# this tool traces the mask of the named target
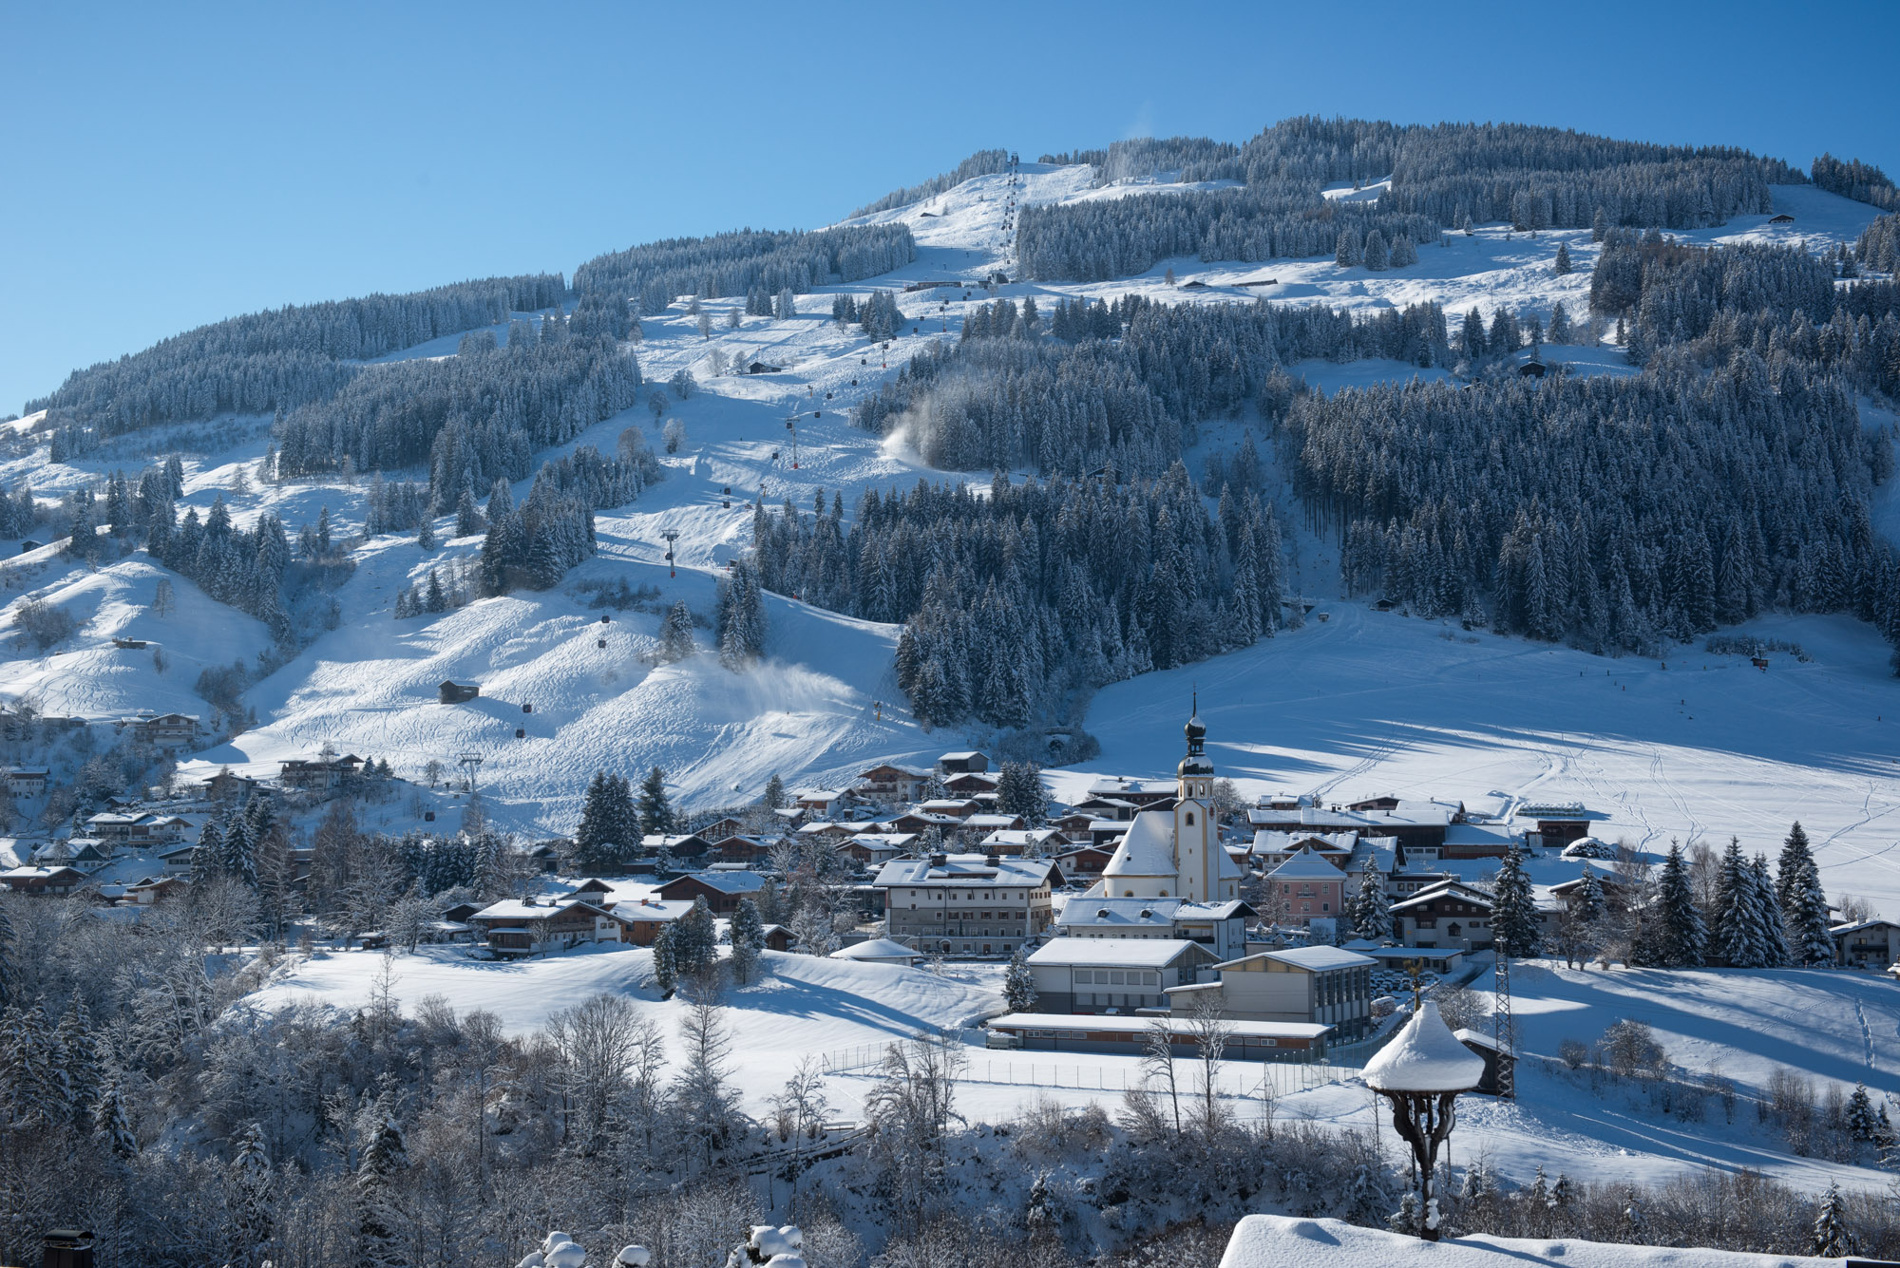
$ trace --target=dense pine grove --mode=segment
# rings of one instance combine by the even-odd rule
[[[1854,611],[1892,630],[1896,618],[1893,555],[1871,529],[1866,503],[1882,447],[1861,429],[1853,400],[1840,383],[1785,360],[1771,365],[1747,353],[1708,375],[1658,369],[1638,378],[1484,382],[1465,389],[1442,385],[1381,386],[1300,400],[1287,415],[1286,445],[1297,457],[1295,481],[1316,524],[1343,531],[1342,567],[1348,583],[1431,615],[1493,616],[1499,628],[1597,651],[1644,651],[1765,610]]]
[[[1880,168],[1853,160],[1844,162],[1824,153],[1811,164],[1811,180],[1819,188],[1891,211],[1900,210],[1900,191]]]
[[[560,305],[567,289],[559,274],[471,281],[410,294],[385,295],[291,307],[229,319],[169,338],[142,352],[74,372],[51,396],[26,404],[27,412],[49,407],[58,417],[49,421],[93,429],[100,435],[115,435],[158,423],[203,419],[225,412],[266,413],[322,399],[336,392],[356,371],[348,361],[376,356],[443,336],[505,321],[511,313]]]
[[[576,269],[573,288],[584,294],[602,293],[638,299],[646,312],[660,312],[684,294],[707,298],[747,294],[756,290],[771,294],[786,288],[801,294],[831,281],[851,281],[888,272],[914,260],[916,251],[908,227],[902,225],[875,225],[809,232],[738,230],[703,238],[669,239],[595,257]]]
[[[898,648],[897,677],[920,721],[943,726],[973,718],[998,727],[1018,728],[1063,712],[1092,688],[1155,668],[1169,668],[1272,636],[1282,619],[1281,536],[1270,510],[1251,494],[1226,493],[1213,515],[1178,463],[1160,479],[1117,486],[1098,481],[1011,484],[1002,474],[982,497],[962,486],[920,484],[908,494],[866,492],[847,534],[839,499],[807,516],[788,505],[775,515],[760,508],[755,516],[756,562],[764,587],[873,620],[907,623]]]
[[[1342,233],[1429,242],[1443,229],[1505,219],[1521,230],[1590,227],[1600,215],[1609,226],[1688,228],[1722,223],[1731,215],[1771,209],[1770,184],[1802,182],[1802,174],[1783,163],[1726,147],[1664,147],[1520,125],[1447,124],[1423,126],[1305,117],[1280,122],[1239,148],[1189,139],[1124,144],[1090,157],[1100,181],[1179,170],[1182,181],[1240,180],[1245,187],[1024,209],[1017,247],[1024,271],[1038,280],[1100,280],[1137,273],[1170,256],[1247,261],[1333,252]],[[1392,186],[1375,201],[1344,203],[1322,197],[1323,185],[1387,179]]]
[[[1104,466],[1123,476],[1154,478],[1178,459],[1186,428],[1203,419],[1236,415],[1250,402],[1275,415],[1294,392],[1280,362],[1315,357],[1342,360],[1384,356],[1427,367],[1449,358],[1444,313],[1430,303],[1361,318],[1322,306],[1168,306],[1130,295],[1114,303],[1067,301],[1051,310],[1046,340],[1034,301],[999,300],[967,318],[961,342],[927,349],[855,412],[858,425],[884,435],[900,427],[932,466],[956,470],[1031,467],[1046,475],[1081,476]]]
[[[547,317],[537,333],[529,322],[516,323],[504,347],[485,332],[464,338],[457,357],[405,361],[367,369],[331,399],[292,411],[276,425],[279,477],[345,470],[395,469],[429,462],[432,492],[451,506],[464,488],[484,489],[497,478],[522,479],[529,475],[532,451],[565,442],[592,424],[637,404],[642,379],[637,361],[627,347],[606,335],[574,335],[557,315]]]

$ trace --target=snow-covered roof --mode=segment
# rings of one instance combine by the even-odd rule
[[[1856,922],[1833,925],[1829,931],[1831,935],[1837,937],[1873,928],[1885,927],[1890,928],[1900,928],[1900,922],[1879,918],[1873,918]]]
[[[575,900],[565,898],[538,904],[531,904],[517,900],[503,900],[485,907],[471,916],[471,921],[514,920],[541,920],[546,919],[575,904]]]
[[[1261,953],[1266,958],[1296,967],[1317,971],[1356,967],[1374,967],[1378,962],[1367,956],[1344,948],[1324,945],[1315,945]]]
[[[1358,840],[1358,833],[1353,831],[1331,833],[1303,832],[1294,833],[1269,829],[1260,829],[1255,832],[1251,848],[1257,853],[1283,853],[1291,851],[1297,842],[1316,841],[1321,842],[1321,847],[1332,852],[1352,852]]]
[[[1343,882],[1346,878],[1344,872],[1322,855],[1309,849],[1303,849],[1267,873],[1270,878],[1282,880],[1307,879]]]
[[[1184,900],[1177,898],[1103,898],[1099,899],[1078,899],[1067,904],[1057,924],[1062,927],[1089,928],[1170,928]]]
[[[661,888],[690,878],[722,893],[752,893],[764,890],[766,878],[761,873],[746,871],[695,871],[685,873],[666,882]]]
[[[1427,903],[1440,898],[1451,896],[1489,908],[1493,902],[1491,896],[1470,886],[1448,879],[1429,886],[1403,901],[1391,904],[1390,910],[1395,911]]]
[[[1464,1091],[1476,1087],[1483,1074],[1485,1061],[1458,1040],[1440,1017],[1436,1002],[1426,999],[1400,1032],[1368,1062],[1364,1070],[1365,1083],[1377,1090],[1432,1092]]]
[[[1095,966],[1129,966],[1147,968],[1160,968],[1174,963],[1192,949],[1211,955],[1201,944],[1185,939],[1157,938],[1089,938],[1057,937],[1028,957],[1029,965],[1041,967]]]
[[[1104,867],[1104,875],[1118,877],[1176,877],[1177,871],[1173,843],[1173,816],[1164,812],[1149,811],[1137,815],[1128,825],[1114,856]]]
[[[694,908],[695,903],[687,900],[666,900],[649,898],[637,901],[628,901],[615,904],[610,910],[610,914],[621,921],[637,921],[670,922],[680,919]]]
[[[1462,1028],[1454,1032],[1454,1036],[1460,1042],[1469,1046],[1474,1044],[1495,1052],[1502,1051],[1502,1047],[1496,1038],[1469,1028]]]
[[[830,953],[830,958],[857,961],[878,961],[901,960],[909,964],[920,958],[920,953],[912,948],[888,938],[879,938],[851,945]]]
[[[1001,856],[992,863],[984,854],[947,854],[939,865],[928,858],[901,858],[885,862],[873,883],[878,886],[922,886],[965,887],[973,885],[1009,886],[1039,886],[1048,884],[1055,865],[1052,860]]]
[[[1544,1238],[1518,1239],[1469,1234],[1435,1242],[1331,1219],[1307,1219],[1270,1215],[1250,1215],[1238,1222],[1219,1268],[1338,1268],[1342,1265],[1376,1264],[1383,1268],[1823,1268],[1839,1268],[1840,1260],[1787,1255]]]

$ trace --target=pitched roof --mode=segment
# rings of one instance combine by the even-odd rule
[[[756,872],[742,871],[695,871],[685,873],[666,882],[657,888],[662,889],[687,880],[694,880],[723,893],[750,893],[762,891],[765,884],[765,877]]]
[[[1343,882],[1346,878],[1345,873],[1322,855],[1310,849],[1304,848],[1268,873],[1269,878],[1285,880],[1298,879],[1312,879]]]
[[[983,854],[948,854],[940,865],[928,858],[899,858],[884,863],[873,883],[881,887],[900,885],[921,886],[968,886],[972,885],[1037,886],[1048,884],[1055,865],[1053,860],[1004,856],[992,863]]]
[[[1029,965],[1045,967],[1083,966],[1129,966],[1157,968],[1172,964],[1191,951],[1197,951],[1211,960],[1213,954],[1199,943],[1186,939],[1162,938],[1094,938],[1058,937],[1049,942],[1028,957]]]
[[[1104,868],[1104,875],[1120,877],[1176,877],[1178,869],[1174,851],[1172,814],[1149,811],[1138,814],[1129,824],[1113,857]]]

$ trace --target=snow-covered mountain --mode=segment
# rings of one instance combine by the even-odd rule
[[[1419,245],[1416,265],[1381,272],[1319,256],[1248,264],[1170,257],[1133,276],[1098,282],[1024,282],[1014,232],[1023,210],[1232,187],[1230,179],[1171,184],[1168,174],[1097,185],[1091,166],[1026,163],[842,225],[904,224],[917,258],[890,272],[798,293],[791,316],[749,315],[744,295],[684,302],[642,317],[638,361],[649,387],[689,378],[691,396],[668,393],[663,417],[639,403],[533,455],[534,467],[588,445],[611,454],[624,430],[640,429],[665,473],[633,502],[595,512],[599,551],[549,590],[520,589],[432,615],[394,619],[397,596],[478,557],[481,537],[452,538],[453,516],[437,519],[434,549],[419,548],[414,533],[364,535],[371,481],[363,474],[260,480],[272,419],[255,415],[142,429],[81,457],[53,462],[36,413],[12,424],[0,476],[50,500],[176,450],[185,469],[179,512],[224,500],[240,529],[270,512],[295,531],[325,509],[355,568],[335,592],[334,624],[244,692],[255,725],[188,756],[186,772],[265,772],[324,747],[387,759],[402,776],[476,752],[490,820],[527,835],[571,832],[584,784],[597,768],[634,776],[657,764],[689,807],[749,802],[773,773],[792,785],[842,785],[877,759],[917,762],[994,738],[986,729],[928,730],[911,715],[892,663],[900,629],[767,594],[765,658],[747,673],[730,672],[710,653],[717,580],[752,541],[753,503],[810,505],[940,478],[897,431],[881,437],[852,426],[848,412],[992,298],[1113,301],[1132,294],[1171,304],[1327,304],[1365,315],[1431,301],[1450,311],[1586,312],[1597,245],[1588,228],[1521,232],[1490,222]],[[1607,832],[1647,843],[1736,832],[1760,849],[1798,816],[1815,838],[1828,887],[1900,905],[1900,780],[1882,753],[1900,701],[1878,633],[1845,617],[1772,617],[1746,631],[1800,643],[1808,657],[1774,656],[1768,673],[1692,645],[1659,660],[1604,658],[1372,609],[1342,592],[1337,539],[1310,531],[1282,470],[1270,460],[1268,484],[1287,529],[1287,584],[1322,616],[1237,653],[1116,684],[1093,698],[1084,723],[1101,755],[1051,774],[1058,793],[1105,773],[1152,777],[1172,767],[1189,692],[1198,684],[1218,766],[1248,790],[1431,794],[1497,804],[1521,796],[1586,800],[1614,815]],[[139,552],[91,566],[10,541],[0,573],[8,618],[0,635],[0,702],[101,719],[136,709],[209,714],[193,687],[203,669],[257,659],[272,646],[269,630]],[[1775,187],[1773,212],[1675,233],[1685,244],[1799,243],[1820,254],[1857,239],[1878,210],[1807,185]],[[1360,361],[1290,366],[1317,390],[1449,376],[1447,368]],[[886,347],[831,319],[840,293],[861,302],[894,291],[903,320]],[[658,664],[660,612],[681,600],[701,619],[698,656]],[[1634,374],[1620,348],[1601,342],[1544,349],[1578,376]],[[19,624],[19,604],[31,597],[70,614],[76,632],[42,650]],[[1202,423],[1185,455],[1189,470],[1236,447],[1250,421]],[[381,361],[455,357],[461,340],[452,334],[376,358]],[[436,702],[443,679],[479,682],[480,699],[456,706]],[[647,598],[622,610],[595,606],[603,588],[624,585]],[[1382,183],[1329,189],[1340,203],[1377,199]],[[148,640],[163,652],[115,648],[113,636]],[[153,610],[162,579],[176,596],[170,613]],[[1550,264],[1560,244],[1574,265],[1562,276]],[[757,374],[718,373],[719,365],[773,367]],[[1868,404],[1870,426],[1893,420]],[[962,287],[905,290],[950,279]]]

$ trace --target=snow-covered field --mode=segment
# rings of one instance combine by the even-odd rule
[[[1517,966],[1513,978],[1521,1062],[1515,1104],[1473,1095],[1462,1100],[1455,1165],[1480,1160],[1506,1178],[1527,1182],[1536,1171],[1654,1181],[1702,1167],[1752,1168],[1805,1189],[1823,1189],[1831,1180],[1872,1190],[1887,1183],[1881,1172],[1797,1154],[1755,1113],[1777,1067],[1847,1090],[1864,1082],[1876,1098],[1900,1092],[1900,991],[1870,975],[1807,970],[1741,971],[1568,970],[1541,963]],[[806,1056],[831,1060],[824,1090],[835,1114],[855,1118],[875,1078],[874,1062],[885,1045],[925,1031],[962,1028],[967,1060],[956,1094],[958,1111],[972,1122],[1007,1122],[1041,1099],[1115,1109],[1122,1089],[1142,1080],[1138,1057],[1107,1054],[987,1051],[972,1023],[1003,1010],[995,966],[946,966],[943,972],[766,953],[762,980],[722,996],[732,1042],[731,1071],[750,1111],[758,1112]],[[624,996],[672,1038],[687,1005],[660,999],[652,986],[650,952],[594,947],[511,964],[472,960],[460,948],[436,947],[388,957],[390,994],[408,1011],[433,994],[461,1011],[487,1009],[514,1035],[536,1032],[552,1014],[604,991]],[[1693,1082],[1718,1072],[1733,1081],[1742,1100],[1732,1122],[1712,1095],[1690,1117],[1661,1115],[1625,1086],[1592,1090],[1586,1077],[1552,1069],[1563,1039],[1593,1042],[1613,1022],[1625,1017],[1650,1025],[1678,1081]],[[1273,1090],[1277,1117],[1361,1129],[1374,1125],[1374,1099],[1357,1074],[1364,1054],[1345,1054],[1325,1069],[1227,1062],[1220,1082],[1235,1113],[1250,1120],[1263,1114],[1262,1084]],[[351,950],[288,963],[245,1003],[267,1010],[301,1002],[363,1008],[379,988],[385,956]],[[1488,997],[1488,974],[1475,987]]]
[[[731,1043],[731,1072],[750,1112],[759,1113],[804,1058],[839,1054],[865,1059],[890,1043],[928,1031],[965,1027],[1003,1011],[999,991],[979,973],[973,981],[909,968],[768,952],[763,953],[761,978],[749,986],[727,989],[721,1000]],[[390,994],[409,1013],[429,995],[440,995],[461,1013],[480,1008],[496,1014],[507,1033],[525,1036],[544,1027],[549,1016],[603,992],[625,996],[672,1040],[688,1005],[681,997],[662,1001],[652,983],[651,951],[602,945],[524,961],[493,962],[470,959],[463,948],[440,946],[389,956]],[[349,951],[289,963],[246,1003],[268,1010],[296,1003],[323,1003],[346,1009],[364,1007],[378,988],[386,958],[379,952]],[[855,1113],[855,1101],[838,1105],[842,1113]]]

